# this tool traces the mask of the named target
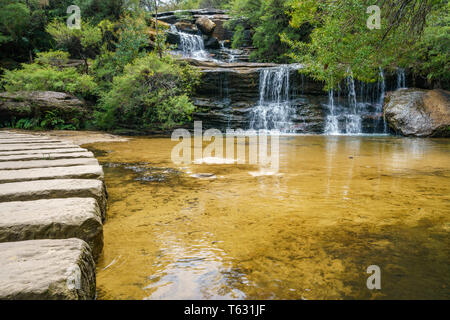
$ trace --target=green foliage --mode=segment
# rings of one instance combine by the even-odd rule
[[[53,66],[46,64],[42,65],[38,63],[31,64],[22,64],[22,69],[12,70],[5,70],[5,73],[2,79],[2,83],[7,91],[33,91],[37,90],[65,92],[85,97],[89,97],[93,95],[96,89],[96,85],[91,76],[84,74],[79,74],[76,69],[71,67],[69,68],[59,69]]]
[[[36,59],[35,57],[35,62],[42,65],[47,65],[60,67],[67,63],[69,60],[69,54],[68,52],[60,51],[51,51],[47,52],[42,52],[38,53]]]
[[[428,24],[424,31],[424,34],[421,40],[411,51],[411,55],[409,59],[414,70],[419,74],[426,75],[428,80],[431,82],[435,81],[448,88],[450,83],[450,3],[447,3],[446,7],[439,11],[434,12],[428,19]]]
[[[232,0],[229,5],[230,12],[234,19],[227,24],[235,31],[232,44],[235,49],[245,43],[245,32],[246,26],[252,33],[252,45],[257,49],[252,54],[250,58],[261,62],[274,62],[285,63],[289,61],[288,57],[285,55],[290,47],[281,41],[280,34],[288,34],[291,39],[299,40],[307,36],[309,32],[309,28],[304,28],[300,30],[296,30],[290,26],[289,22],[290,18],[286,1],[282,0]]]
[[[328,0],[321,1],[305,0],[290,0],[291,26],[299,29],[307,25],[315,27],[307,41],[299,41],[286,34],[282,34],[282,40],[292,48],[290,55],[293,60],[304,64],[306,68],[302,70],[315,78],[327,82],[327,88],[335,87],[338,83],[351,74],[357,79],[367,82],[374,82],[379,77],[379,68],[387,69],[402,66],[406,67],[414,63],[414,59],[408,59],[411,55],[411,49],[416,47],[419,42],[420,30],[416,23],[426,15],[430,7],[437,11],[443,1],[436,0],[416,1],[400,1],[406,4],[398,7],[398,2],[392,1],[385,1],[381,11],[381,29],[368,29],[367,24],[368,15],[365,10],[374,2],[363,0],[350,0],[339,2]],[[397,12],[400,18],[394,19]]]
[[[9,127],[18,129],[35,130],[76,130],[80,128],[80,121],[76,118],[71,119],[68,121],[64,120],[63,116],[59,112],[55,110],[47,110],[44,115],[40,114],[36,115],[31,118],[23,118],[17,119],[14,117],[10,119],[4,120],[0,123],[0,127]]]
[[[190,116],[194,110],[194,106],[189,100],[188,96],[198,83],[199,77],[192,67],[175,62],[170,56],[166,56],[161,59],[153,52],[126,66],[123,74],[114,78],[112,89],[101,98],[100,109],[96,114],[97,123],[102,129],[125,128],[145,129],[149,130],[156,129],[168,129],[190,120]]]
[[[149,44],[149,35],[144,16],[133,17],[127,14],[118,24],[112,24],[109,20],[102,21],[99,25],[102,31],[103,37],[109,40],[103,44],[100,53],[95,60],[92,67],[96,81],[99,85],[100,90],[104,92],[109,90],[111,86],[114,77],[122,74],[125,66],[137,58],[146,54],[141,50]]]

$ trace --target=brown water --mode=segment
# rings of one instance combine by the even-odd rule
[[[165,139],[134,138],[128,142],[98,143],[87,146],[95,150],[104,167],[109,195],[108,217],[104,229],[104,252],[97,268],[98,295],[100,299],[366,299],[380,298],[401,299],[450,299],[449,215],[450,211],[450,140],[414,139],[387,137],[354,137],[292,136],[280,138],[280,171],[274,175],[254,174],[260,170],[257,165],[192,165],[184,167],[174,165],[169,158],[175,142]],[[378,265],[381,269],[381,290],[369,290],[366,286],[368,265]],[[214,173],[215,177],[200,179],[190,176],[196,173]]]

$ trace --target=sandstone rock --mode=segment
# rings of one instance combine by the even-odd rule
[[[58,179],[99,179],[103,180],[104,175],[102,167],[98,165],[77,165],[79,166],[61,167],[40,168],[11,170],[0,170],[0,183],[4,183],[39,180]]]
[[[0,184],[0,202],[15,201],[26,201],[44,199],[67,198],[79,197],[84,198],[95,198],[101,210],[103,222],[105,220],[107,195],[106,190],[102,181],[93,179],[55,179],[53,180],[43,180],[20,182],[6,183]]]
[[[56,111],[60,117],[65,120],[69,120],[75,117],[82,119],[86,119],[89,118],[92,112],[90,108],[88,108],[84,102],[72,95],[66,93],[49,91],[24,91],[15,93],[6,92],[0,93],[0,120],[10,120],[13,116],[17,119],[22,118],[28,118],[40,116],[44,116],[47,111]]]
[[[73,159],[68,159],[46,160],[19,161],[0,162],[0,170],[13,170],[22,169],[41,168],[58,167],[62,167],[82,165],[99,165],[98,161],[94,158],[75,158]]]
[[[85,152],[88,150],[78,147],[75,147],[71,148],[65,148],[61,149],[57,148],[45,149],[17,150],[7,151],[0,151],[0,156],[17,155],[25,155],[38,154],[42,154],[46,156],[44,157],[49,157],[50,154],[65,153],[81,152]]]
[[[103,246],[103,229],[100,209],[95,199],[91,198],[70,198],[66,199],[58,199],[0,203],[0,242],[6,242],[30,240],[45,239],[57,239],[78,238],[87,242],[92,250],[94,258],[98,259]]]
[[[202,33],[208,35],[212,34],[213,31],[216,26],[217,25],[208,18],[204,16],[200,16],[202,17],[197,18],[195,22],[195,23]]]
[[[184,21],[180,21],[174,24],[176,28],[180,31],[192,34],[196,34],[198,33],[198,29],[196,25],[190,22]]]
[[[0,137],[0,145],[5,144],[20,144],[39,143],[62,143],[62,141],[46,139],[47,138],[13,138],[4,138]]]
[[[49,149],[53,149],[60,148],[58,149],[69,148],[75,148],[79,146],[77,146],[72,144],[64,143],[37,143],[33,144],[0,144],[0,151],[12,151],[29,150],[33,150],[40,149],[38,150]]]
[[[94,156],[92,152],[86,152],[80,151],[82,152],[58,153],[31,153],[27,154],[5,155],[0,155],[0,162],[10,161],[31,160],[48,160],[59,159],[82,158],[93,158]]]
[[[403,89],[393,92],[389,92],[386,96],[384,106],[384,115],[390,127],[394,130],[406,136],[429,137],[450,137],[450,92],[442,90]]]
[[[33,299],[45,300],[62,299],[77,300],[94,299],[96,290],[95,264],[89,246],[82,240],[73,238],[60,240],[37,240],[0,243],[0,299],[16,300]]]

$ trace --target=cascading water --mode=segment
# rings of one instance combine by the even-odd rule
[[[281,65],[283,66],[261,69],[260,74],[259,99],[259,104],[253,108],[251,117],[250,128],[255,129],[260,129],[271,130],[276,129],[281,131],[287,133],[292,131],[292,124],[291,120],[295,110],[290,100],[290,71],[298,69],[298,65]]]
[[[383,117],[378,120],[378,122],[383,121],[383,132],[387,134],[387,124],[384,118],[383,110],[383,106],[385,97],[385,91],[386,87],[384,73],[383,69],[380,66],[380,81],[378,82],[379,90],[379,95],[380,95],[376,110],[378,114],[383,114]],[[376,130],[376,127],[374,127],[374,130]]]
[[[210,55],[205,49],[203,38],[199,35],[195,35],[187,33],[180,31],[173,25],[170,26],[170,31],[179,35],[180,39],[180,45],[179,49],[181,50],[183,57],[196,58],[194,59],[205,60],[210,59]]]
[[[350,76],[347,78],[348,98],[348,102],[350,107],[351,113],[345,115],[346,125],[346,134],[357,134],[361,133],[361,123],[362,121],[358,103],[356,98],[355,83],[352,72],[350,72]]]
[[[401,68],[397,68],[397,89],[404,88],[406,88],[406,82],[405,69]]]
[[[338,123],[338,119],[335,113],[334,98],[334,91],[332,88],[329,92],[329,99],[328,104],[329,114],[326,119],[325,132],[325,134],[334,135],[339,133]]]
[[[380,68],[380,80],[375,84],[368,84],[361,82],[356,83],[350,68],[348,72],[349,75],[344,82],[345,86],[344,92],[347,94],[347,99],[340,99],[341,89],[339,85],[337,104],[334,98],[334,91],[330,89],[328,103],[326,106],[328,110],[326,120],[324,133],[330,135],[348,134],[351,135],[366,133],[387,133],[387,126],[382,116],[383,110],[383,105],[386,88],[384,73]]]

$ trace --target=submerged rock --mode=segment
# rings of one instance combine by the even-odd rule
[[[384,115],[390,127],[397,132],[406,136],[429,137],[450,137],[450,92],[438,89],[434,90],[415,89],[403,89],[393,92],[389,92],[386,96],[384,104]]]

